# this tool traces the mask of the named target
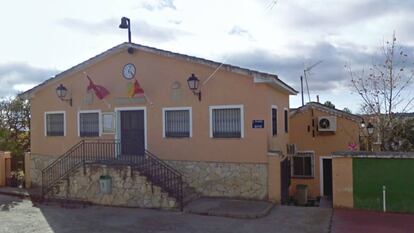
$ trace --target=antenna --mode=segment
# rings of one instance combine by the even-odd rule
[[[304,71],[304,77],[306,85],[307,92],[308,96],[308,99],[309,103],[311,101],[310,96],[309,87],[307,78],[308,74],[310,77],[310,71],[316,66],[323,62],[324,61],[320,60],[319,61],[308,67],[306,68],[305,66],[303,73]],[[302,97],[303,95],[303,90],[302,92]],[[302,98],[303,100],[303,97]]]

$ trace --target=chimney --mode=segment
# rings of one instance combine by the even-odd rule
[[[317,102],[320,103],[319,99],[319,95],[315,96],[317,97]]]

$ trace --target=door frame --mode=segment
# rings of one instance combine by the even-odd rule
[[[323,168],[323,159],[327,159],[331,160],[332,163],[332,157],[330,156],[320,156],[319,159],[320,160],[319,164],[320,170],[319,168],[320,172],[320,178],[319,176],[320,184],[320,196],[325,196],[324,193],[324,182],[323,177],[324,173]],[[332,187],[333,189],[333,185],[332,183]],[[333,177],[333,174],[332,175]]]
[[[121,131],[120,133],[121,125],[121,121],[120,112],[123,111],[128,111],[143,110],[144,112],[144,136],[145,144],[144,142],[145,150],[149,149],[148,148],[147,129],[147,114],[146,107],[116,107],[118,108],[114,108],[115,114],[116,115],[115,140],[122,140],[121,137]]]

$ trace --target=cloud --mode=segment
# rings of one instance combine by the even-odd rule
[[[156,1],[146,2],[142,4],[142,7],[150,11],[166,9],[169,9],[176,10],[176,6],[174,4],[174,0],[158,0],[160,1]]]
[[[300,76],[303,76],[304,69],[320,61],[323,61],[316,66],[309,72],[307,73],[308,77],[309,87],[312,91],[329,91],[337,89],[342,89],[349,85],[350,77],[343,65],[350,64],[356,68],[371,65],[373,60],[377,59],[376,55],[363,50],[359,50],[357,47],[350,45],[343,47],[335,46],[327,42],[322,42],[312,46],[301,46],[302,54],[298,56],[282,56],[264,49],[254,49],[249,51],[233,53],[226,59],[230,63],[249,68],[263,71],[278,74],[280,78],[290,84],[296,89],[300,89]]]
[[[283,12],[279,12],[283,15],[284,22],[291,26],[299,29],[308,28],[312,30],[319,28],[332,29],[337,30],[344,27],[357,24],[361,22],[374,21],[378,19],[387,17],[394,18],[402,14],[407,14],[407,20],[414,10],[414,2],[411,0],[403,0],[399,1],[387,0],[380,1],[376,0],[339,0],[337,1],[292,1],[278,7],[283,7]]]
[[[135,37],[142,38],[156,42],[165,42],[172,41],[176,39],[177,35],[184,35],[189,33],[187,33],[177,29],[173,29],[168,27],[164,27],[150,24],[143,20],[136,20],[131,19],[131,32]],[[59,21],[60,24],[67,28],[79,31],[85,33],[98,35],[107,34],[112,34],[119,33],[118,27],[120,23],[119,19],[111,18],[96,22],[92,22],[79,19],[71,18],[65,18]]]
[[[58,70],[41,68],[31,66],[25,63],[15,62],[17,63],[10,63],[0,64],[0,97],[5,97],[14,95],[19,92],[24,91],[40,83],[58,73]]]
[[[234,35],[244,37],[250,40],[251,41],[255,40],[254,39],[252,35],[246,30],[238,26],[234,26],[228,33],[231,35]]]

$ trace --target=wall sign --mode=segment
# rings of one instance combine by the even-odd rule
[[[264,128],[264,120],[252,120],[252,128]]]

